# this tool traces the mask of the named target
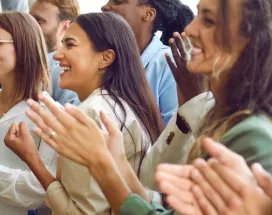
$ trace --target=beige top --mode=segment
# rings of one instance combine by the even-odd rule
[[[59,181],[54,182],[47,188],[47,198],[46,203],[52,210],[54,215],[60,215],[69,214],[77,215],[86,214],[90,215],[95,214],[109,214],[110,207],[98,185],[94,179],[90,174],[87,168],[60,156],[57,163],[57,177]],[[135,172],[137,173],[141,151],[141,146],[150,142],[139,121],[131,109],[127,104],[123,103],[127,114],[125,125],[128,129],[123,129],[124,140],[126,155]],[[103,90],[101,95],[100,89],[96,89],[83,103],[80,104],[79,108],[85,112],[89,117],[93,118],[102,129],[106,131],[100,120],[99,113],[102,111],[109,116],[114,119],[120,124],[115,115],[112,108],[109,104],[110,103],[113,107],[115,103],[112,98],[107,95],[107,91]],[[114,109],[120,118],[124,119],[121,109],[116,105]],[[133,142],[129,133],[130,132],[135,142]]]

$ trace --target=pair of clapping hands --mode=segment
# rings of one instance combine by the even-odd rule
[[[224,146],[214,142],[209,138],[203,138],[202,143],[205,150],[213,157],[207,161],[198,158],[193,165],[173,165],[163,164],[159,166],[155,177],[161,191],[167,195],[167,203],[182,215],[268,215],[272,214],[272,183],[271,176],[264,170],[260,164],[255,164],[249,169],[243,157],[231,151]]]

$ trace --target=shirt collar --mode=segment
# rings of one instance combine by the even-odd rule
[[[28,105],[27,105],[25,100],[22,101],[18,103],[14,106],[0,119],[0,123],[4,122],[25,113],[29,108]],[[50,97],[50,95],[45,91],[43,92],[42,93],[42,94],[48,97]],[[40,103],[41,106],[46,106],[42,103]]]
[[[142,63],[144,68],[146,68],[150,61],[153,59],[154,55],[156,55],[159,50],[165,48],[169,48],[162,43],[157,35],[154,35],[151,42],[146,48],[142,54],[141,57]]]

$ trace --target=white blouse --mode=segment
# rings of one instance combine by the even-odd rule
[[[59,157],[57,164],[57,177],[58,181],[53,182],[47,189],[47,198],[46,203],[53,210],[53,215],[72,214],[80,215],[85,214],[91,215],[94,214],[109,214],[110,207],[108,203],[94,178],[90,174],[87,168],[63,157]],[[125,123],[127,129],[123,129],[124,140],[126,155],[135,172],[137,172],[141,153],[141,146],[150,143],[149,137],[143,129],[139,120],[131,109],[127,104],[123,103],[124,106],[127,113],[127,117]],[[124,116],[121,109],[107,93],[104,89],[101,96],[101,90],[97,89],[83,102],[78,107],[85,112],[89,117],[93,118],[102,129],[102,130],[106,131],[99,117],[100,111],[102,111],[116,121],[120,126],[120,123],[117,119],[111,106],[111,104],[122,121]],[[134,142],[132,140],[130,134],[132,135]]]
[[[35,176],[24,162],[20,160],[20,158],[8,148],[4,145],[4,139],[12,123],[18,124],[21,122],[26,122],[31,134],[35,141],[42,160],[50,172],[55,176],[56,166],[56,154],[54,150],[42,141],[41,141],[39,137],[35,135],[32,129],[35,125],[26,115],[25,113],[28,107],[25,101],[22,101],[17,104],[4,115],[0,120],[0,142],[1,140],[0,149],[0,214],[7,215],[27,215],[28,211],[36,209],[44,204],[45,200],[45,191]],[[48,95],[45,91],[44,94]]]

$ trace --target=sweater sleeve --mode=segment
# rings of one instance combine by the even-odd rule
[[[123,204],[120,209],[119,215],[178,215],[172,210],[167,210],[160,205],[152,202],[151,204],[150,204],[145,201],[139,196],[135,194],[131,194],[126,200]]]

